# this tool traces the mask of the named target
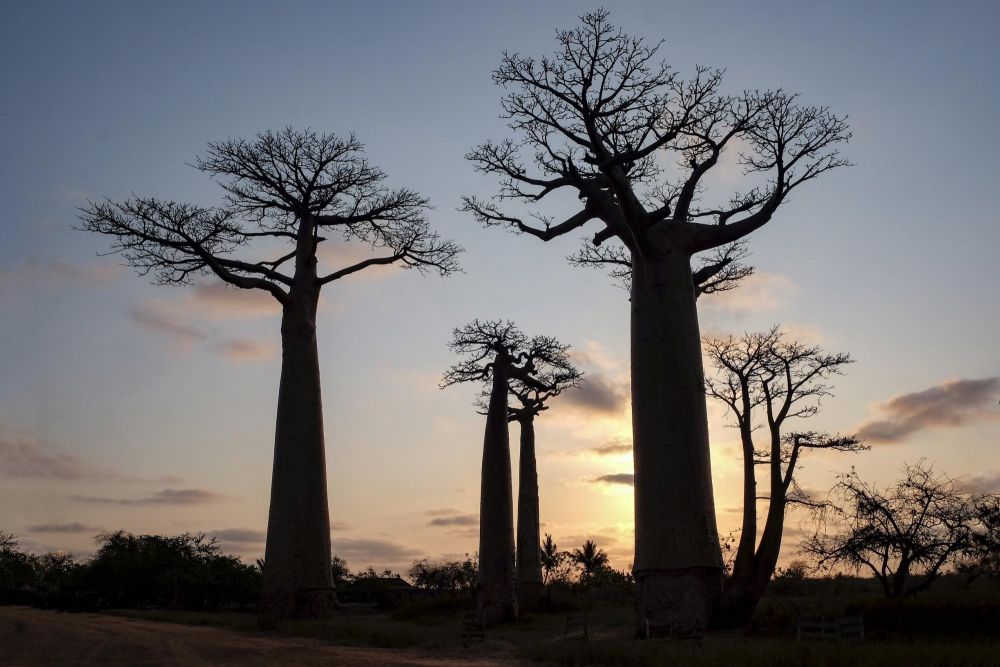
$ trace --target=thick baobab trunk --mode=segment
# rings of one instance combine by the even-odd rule
[[[516,617],[515,586],[515,554],[511,467],[509,447],[508,414],[508,360],[499,354],[494,362],[492,386],[485,430],[481,479],[478,612],[484,624],[491,625],[511,620]]]
[[[707,626],[720,595],[723,569],[714,508],[700,336],[689,255],[671,248],[661,248],[654,256],[633,257],[631,305],[631,355],[635,488],[635,553],[634,572],[637,584],[637,620],[640,630],[648,623],[660,626],[678,618]]]
[[[322,407],[315,320],[318,291],[305,294],[293,291],[284,307],[281,329],[282,341],[282,365],[278,401],[272,478],[260,613],[261,624],[266,627],[288,618],[314,618],[328,615],[335,607],[336,601],[331,573],[331,552]]]
[[[543,591],[543,584],[540,549],[540,521],[538,483],[535,450],[534,421],[530,415],[519,420],[520,429],[519,482],[517,517],[517,558],[516,563],[518,600],[519,610],[529,609],[535,605]]]

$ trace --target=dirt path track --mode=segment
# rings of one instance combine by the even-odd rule
[[[237,633],[224,629],[151,622],[94,614],[73,614],[16,607],[0,607],[0,666],[152,666],[185,665],[209,666],[222,665],[324,666],[345,665],[364,667],[417,667],[440,666],[498,667],[513,663],[488,659],[438,656],[423,651],[335,646],[308,639],[262,637]]]

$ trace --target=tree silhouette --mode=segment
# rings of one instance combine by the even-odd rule
[[[961,493],[950,476],[934,474],[933,467],[922,461],[904,467],[904,477],[885,489],[863,481],[854,470],[839,477],[831,492],[831,501],[817,509],[820,527],[814,535],[803,543],[802,550],[816,558],[821,569],[842,564],[852,569],[871,572],[880,583],[886,597],[905,597],[924,590],[936,580],[945,566],[953,562],[973,545],[980,498]],[[918,575],[918,582],[911,583],[911,575]]]
[[[529,354],[539,360],[532,375],[537,384],[527,384],[513,377],[508,382],[509,392],[517,401],[509,407],[509,419],[520,424],[519,489],[517,511],[516,565],[519,605],[522,610],[530,608],[538,600],[543,588],[542,564],[540,550],[540,508],[535,443],[534,419],[543,411],[549,409],[548,402],[566,390],[578,386],[583,375],[571,362],[567,353],[569,347],[550,337],[538,336],[529,341]]]
[[[569,559],[581,569],[581,579],[582,583],[586,583],[598,572],[607,566],[609,561],[607,553],[598,547],[595,542],[591,540],[586,540],[581,548],[574,549],[569,555]]]
[[[265,290],[281,304],[282,372],[279,386],[271,493],[260,618],[266,626],[287,617],[315,617],[327,614],[336,603],[330,569],[331,556],[321,395],[316,334],[316,312],[321,289],[327,284],[375,265],[395,264],[445,275],[458,269],[456,257],[462,248],[432,232],[426,219],[427,199],[410,189],[387,187],[385,174],[364,158],[362,144],[355,138],[289,128],[261,133],[251,140],[231,139],[209,143],[206,153],[194,165],[215,179],[226,194],[222,206],[208,207],[148,197],[92,202],[80,212],[82,229],[112,238],[111,250],[156,284],[187,284],[206,274],[237,288]],[[345,241],[363,241],[381,254],[320,275],[317,252],[329,235],[339,233]],[[260,254],[250,259],[250,249]]]
[[[486,226],[501,226],[548,242],[597,220],[599,228],[576,262],[591,263],[595,255],[626,260],[620,267],[630,275],[632,392],[635,468],[637,618],[664,624],[677,615],[705,624],[720,591],[722,566],[713,504],[704,381],[691,257],[736,242],[769,222],[794,189],[845,163],[835,147],[849,138],[845,121],[825,108],[799,105],[796,96],[780,90],[722,94],[722,72],[699,67],[692,78],[684,79],[657,59],[658,47],[627,35],[610,24],[605,10],[583,15],[579,27],[557,32],[558,49],[553,56],[536,59],[506,52],[492,78],[507,91],[500,104],[515,138],[483,143],[467,155],[478,170],[499,177],[501,187],[491,200],[465,196],[462,208]],[[705,197],[705,177],[724,161],[727,149],[736,149],[747,186],[729,196]],[[567,192],[581,202],[575,213],[558,220],[532,206]],[[513,201],[525,206],[524,214],[506,210]]]
[[[743,513],[741,531],[730,578],[726,581],[720,607],[719,620],[728,627],[747,624],[774,574],[779,555],[787,505],[795,503],[816,504],[795,482],[795,474],[805,451],[818,449],[855,452],[869,449],[856,438],[808,431],[786,431],[789,420],[808,418],[818,413],[820,398],[830,395],[829,379],[852,361],[848,354],[827,354],[821,348],[789,340],[776,327],[766,332],[705,339],[705,352],[716,368],[716,377],[706,379],[707,394],[726,405],[740,433],[743,459]],[[769,478],[768,494],[758,496],[756,471],[758,466],[766,467]],[[757,541],[758,522],[757,501],[767,501],[767,514],[759,545]],[[763,426],[765,445],[758,448],[753,435]]]
[[[449,347],[464,358],[445,372],[441,387],[467,382],[482,383],[488,387],[488,399],[478,398],[475,405],[486,410],[481,486],[478,608],[484,623],[493,624],[514,618],[516,614],[516,587],[514,523],[508,421],[512,417],[507,396],[514,390],[542,404],[557,391],[569,386],[579,375],[569,364],[565,352],[567,348],[550,337],[538,336],[530,339],[510,321],[476,321],[455,329]],[[535,487],[535,504],[537,508],[537,477]],[[560,384],[556,388],[545,382]]]
[[[553,581],[562,565],[565,561],[568,553],[559,551],[557,546],[550,534],[546,534],[544,540],[540,546],[540,555],[542,568],[544,572],[544,582],[549,583]]]

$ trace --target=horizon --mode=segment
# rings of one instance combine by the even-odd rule
[[[9,204],[0,238],[0,301],[5,313],[0,342],[0,526],[18,535],[27,549],[85,554],[98,529],[154,533],[205,532],[248,561],[263,556],[280,354],[277,302],[210,281],[185,289],[154,286],[103,252],[104,240],[71,228],[86,201],[146,194],[206,205],[221,202],[222,190],[190,165],[211,141],[290,126],[358,137],[394,187],[412,187],[432,200],[431,226],[466,247],[459,276],[440,278],[390,268],[348,278],[324,290],[318,324],[333,549],[354,571],[371,565],[404,573],[413,559],[459,558],[476,550],[483,423],[471,385],[439,390],[441,375],[457,359],[446,347],[452,329],[476,318],[514,320],[528,335],[551,334],[572,345],[571,357],[587,374],[582,388],[559,397],[536,422],[542,528],[565,550],[593,538],[620,570],[632,564],[632,523],[627,294],[602,272],[572,267],[564,259],[579,246],[576,236],[542,244],[482,226],[457,209],[463,194],[489,195],[495,185],[462,157],[482,140],[510,136],[499,117],[501,92],[489,79],[504,49],[538,56],[552,51],[554,33],[597,5],[514,3],[490,9],[449,2],[420,6],[382,1],[373,8],[299,3],[314,18],[308,23],[276,6],[225,4],[135,8],[120,2],[91,7],[11,6],[3,28],[0,84],[19,93],[4,103],[2,198]],[[849,118],[854,137],[844,150],[854,165],[803,187],[750,242],[756,275],[734,291],[698,300],[703,335],[765,330],[778,323],[795,338],[855,357],[807,428],[864,435],[872,450],[854,455],[815,452],[803,462],[802,486],[821,493],[853,465],[865,479],[884,485],[900,477],[903,464],[925,459],[972,490],[1000,492],[1000,355],[996,346],[1000,227],[989,194],[1000,178],[1000,136],[991,123],[1000,113],[996,42],[990,36],[1000,5],[970,2],[965,14],[928,4],[855,5],[855,11],[770,3],[786,20],[772,26],[763,12],[735,4],[667,9],[654,2],[630,2],[612,10],[611,22],[652,41],[665,40],[660,54],[685,75],[699,62],[727,69],[724,89],[783,87]],[[716,512],[721,536],[740,525],[739,439],[718,403],[708,401]],[[788,520],[782,562],[793,559],[805,517]],[[357,258],[363,249],[343,243],[320,260]],[[739,45],[747,32],[755,36],[755,58],[746,58]]]

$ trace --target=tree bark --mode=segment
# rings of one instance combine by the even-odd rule
[[[753,442],[748,421],[744,421],[740,424],[743,455],[743,514],[739,544],[733,564],[732,574],[725,583],[716,618],[715,624],[724,628],[741,627],[749,621],[759,599],[755,594],[757,566],[757,542],[756,483]],[[748,401],[745,400],[744,414],[749,415]],[[770,513],[765,525],[769,525]],[[742,395],[747,396],[745,387]]]
[[[519,489],[517,513],[517,557],[516,561],[518,604],[519,611],[532,608],[540,598],[543,590],[543,584],[540,549],[540,515],[535,445],[534,422],[533,416],[529,415],[520,419]]]
[[[484,624],[493,625],[514,619],[516,615],[515,586],[515,557],[514,524],[508,422],[508,359],[499,353],[494,361],[492,386],[484,439],[481,481],[478,612]]]
[[[723,566],[714,510],[700,334],[689,254],[665,244],[656,251],[633,256],[631,304],[631,354],[635,489],[635,553],[634,572],[637,584],[637,623],[641,629],[647,621],[658,626],[676,618],[708,625],[721,591]]]
[[[315,318],[319,289],[307,291],[301,289],[292,291],[284,308],[281,327],[282,345],[282,366],[279,389],[272,477],[260,612],[261,626],[270,627],[283,619],[324,617],[337,606],[331,572],[331,552],[322,407]]]

